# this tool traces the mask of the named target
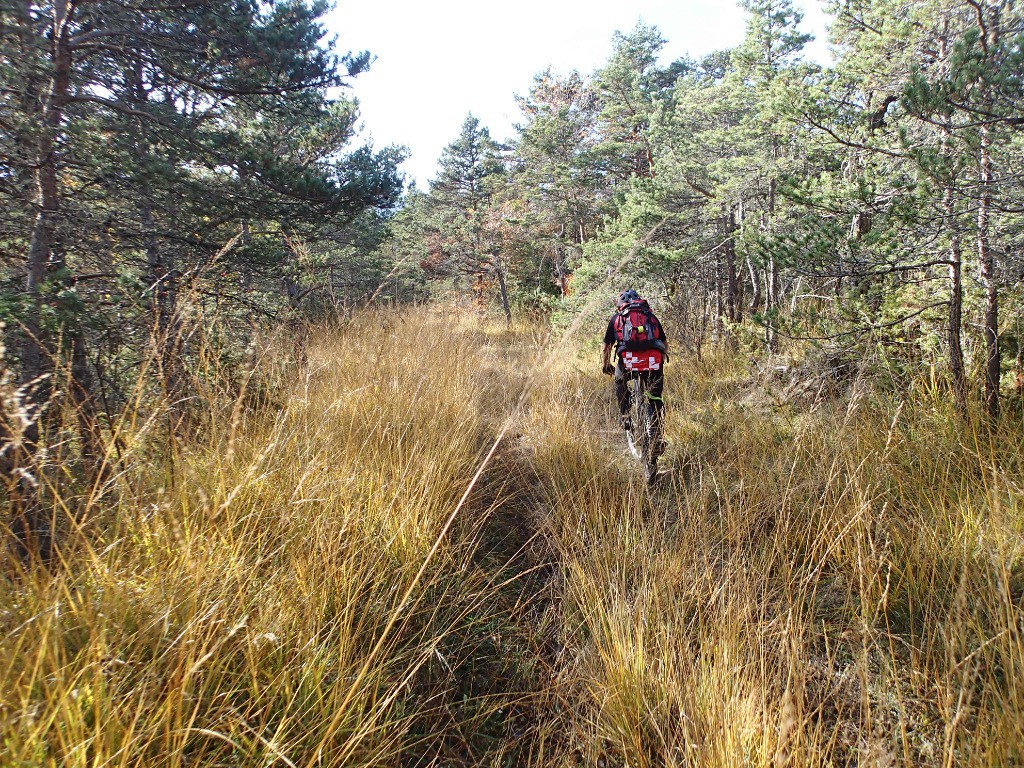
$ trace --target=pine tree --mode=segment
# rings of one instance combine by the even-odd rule
[[[487,209],[493,199],[497,184],[504,175],[505,169],[500,154],[502,148],[491,137],[488,129],[470,114],[464,121],[459,136],[443,150],[439,163],[439,172],[430,189],[433,227],[440,248],[444,256],[443,270],[456,279],[456,287],[461,289],[462,278],[468,278],[473,291],[479,298],[485,278],[492,275],[498,283],[506,315],[510,312],[505,281],[505,272],[487,226]]]
[[[540,236],[550,252],[561,296],[567,295],[570,270],[582,247],[593,232],[607,196],[605,180],[600,171],[597,131],[598,101],[595,93],[576,71],[561,79],[548,70],[537,75],[528,96],[517,100],[527,121],[520,125],[513,163],[516,170],[515,179],[521,196],[533,204],[535,234]]]
[[[789,0],[741,0],[740,5],[749,15],[745,40],[733,54],[733,87],[745,90],[756,108],[749,113],[738,130],[746,135],[752,174],[748,179],[759,191],[762,216],[759,229],[767,244],[763,249],[766,273],[765,290],[768,346],[773,349],[777,342],[777,317],[781,304],[781,283],[779,254],[771,242],[776,234],[780,181],[797,152],[796,147],[780,129],[780,118],[790,97],[788,90],[793,84],[793,75],[802,49],[812,38],[798,30],[802,17]]]
[[[653,169],[653,149],[648,135],[659,92],[664,83],[664,75],[657,68],[657,57],[665,41],[656,27],[640,24],[627,36],[617,32],[613,38],[614,51],[608,63],[594,74],[594,87],[599,97],[601,107],[598,119],[598,130],[601,138],[599,150],[605,172],[622,182],[632,177],[650,177]]]
[[[325,3],[293,0],[271,4],[185,1],[150,6],[133,2],[60,0],[50,3],[6,4],[0,12],[0,160],[0,196],[14,215],[5,222],[2,238],[7,263],[1,305],[8,326],[17,330],[13,361],[28,393],[25,407],[37,412],[57,391],[56,369],[70,370],[68,393],[81,420],[83,459],[96,452],[99,378],[107,395],[103,408],[116,407],[122,382],[103,362],[114,358],[123,368],[144,357],[150,330],[155,328],[164,372],[183,361],[176,344],[177,297],[183,280],[196,297],[251,311],[265,308],[248,297],[252,285],[227,266],[256,267],[258,281],[279,277],[289,251],[257,242],[256,228],[313,227],[350,220],[367,209],[394,205],[401,187],[395,152],[341,151],[352,136],[357,117],[354,103],[327,95],[367,66],[369,54],[338,56],[323,40]],[[31,422],[22,444],[29,461],[40,438],[38,419]]]

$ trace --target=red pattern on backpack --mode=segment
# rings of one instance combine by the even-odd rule
[[[639,372],[642,371],[656,371],[661,370],[663,361],[662,351],[655,349],[637,352],[629,351],[624,351],[621,357],[624,368],[629,371]]]
[[[656,347],[656,342],[663,341],[663,334],[659,322],[651,310],[647,300],[639,299],[634,301],[620,305],[614,320],[613,325],[620,353],[627,349],[632,351],[652,349]]]

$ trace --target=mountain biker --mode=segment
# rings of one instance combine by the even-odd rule
[[[626,289],[620,294],[616,311],[611,317],[605,334],[602,355],[602,372],[607,375],[614,375],[616,399],[619,407],[621,424],[628,431],[631,426],[629,422],[629,395],[626,383],[632,379],[641,379],[647,386],[647,390],[656,410],[660,430],[664,407],[662,398],[664,384],[663,367],[668,351],[664,331],[648,304],[634,289]],[[614,348],[617,359],[615,366],[611,365],[611,353]]]

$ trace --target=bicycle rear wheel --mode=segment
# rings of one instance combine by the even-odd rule
[[[643,430],[641,459],[644,469],[645,479],[648,484],[653,483],[657,475],[658,456],[657,447],[659,443],[658,424],[658,416],[656,407],[645,394],[642,404],[642,426]]]
[[[627,431],[627,440],[630,451],[643,467],[645,479],[648,483],[652,483],[657,474],[658,416],[655,406],[648,396],[646,381],[638,378],[627,382],[630,399],[629,413],[630,419],[630,427]]]

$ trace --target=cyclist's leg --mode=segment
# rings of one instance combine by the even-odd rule
[[[663,398],[664,384],[664,376],[662,371],[651,371],[647,373],[648,377],[648,390],[650,398],[655,407],[656,431],[659,451],[664,448],[664,402]]]
[[[660,412],[664,409],[663,393],[664,387],[664,378],[663,371],[646,371],[648,391],[651,399]]]
[[[627,375],[620,357],[615,368],[614,379],[615,393],[620,413],[620,423],[628,429],[629,395],[627,384]]]

